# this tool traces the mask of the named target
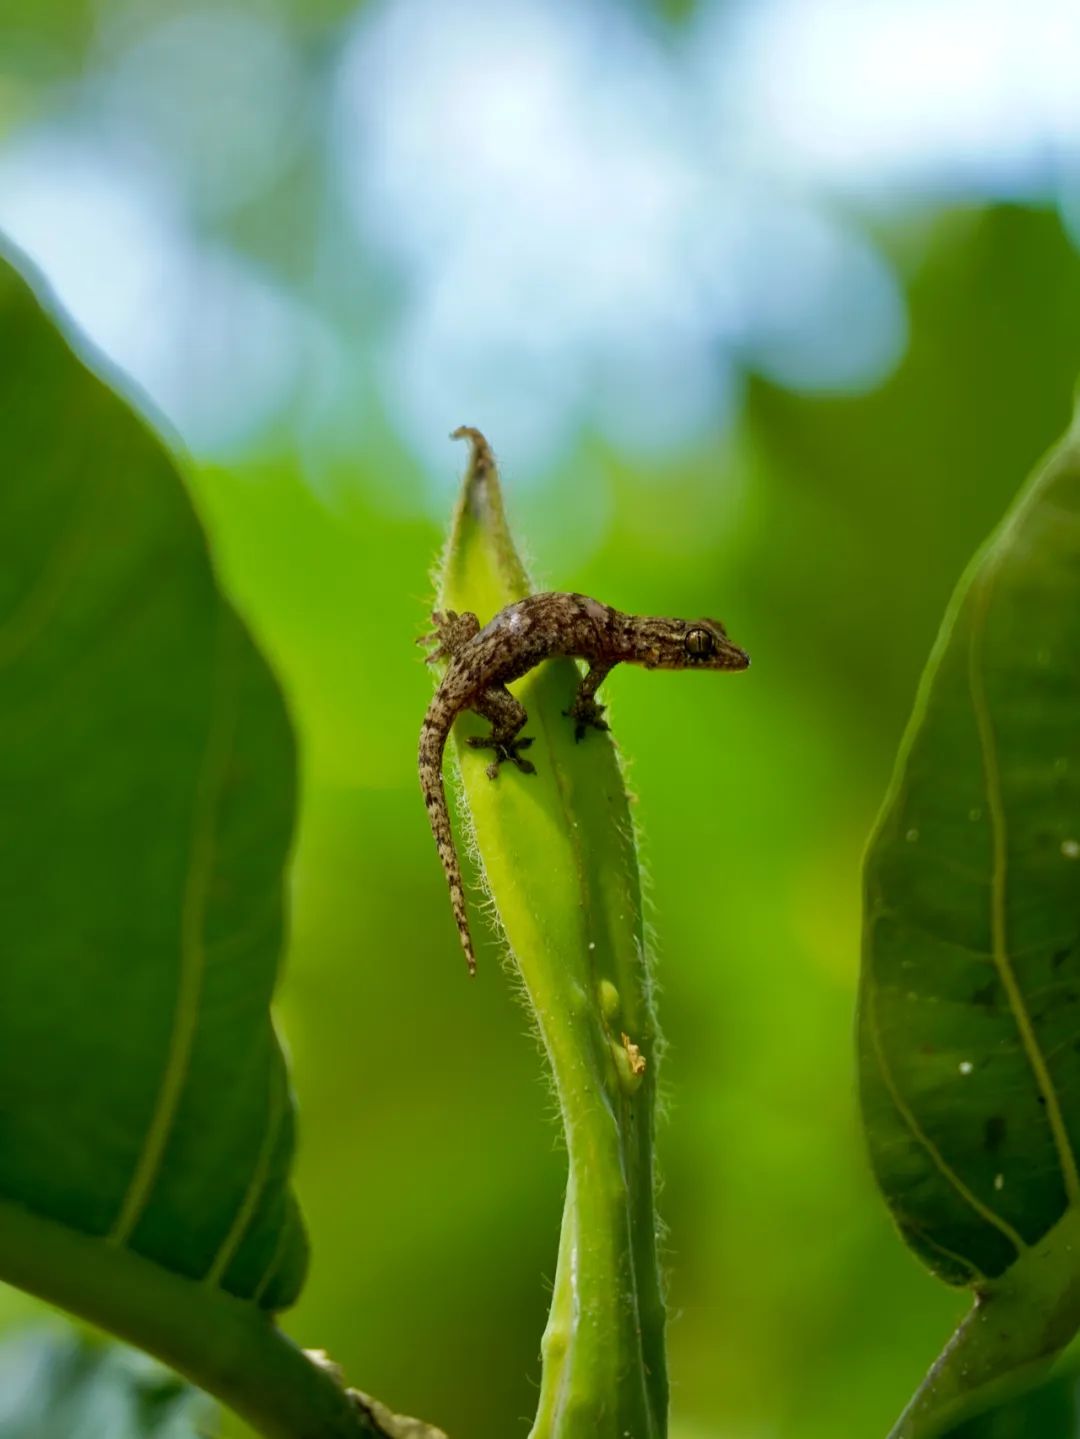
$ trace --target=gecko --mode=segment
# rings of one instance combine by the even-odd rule
[[[723,624],[714,619],[690,620],[630,615],[582,594],[549,592],[533,595],[504,607],[482,628],[476,613],[435,612],[431,617],[436,628],[417,643],[436,645],[427,662],[447,661],[447,669],[430,704],[421,729],[418,755],[420,784],[435,842],[448,884],[454,916],[470,974],[476,969],[463,885],[445,794],[442,771],[444,750],[455,718],[468,709],[491,722],[490,734],[468,737],[469,746],[495,752],[486,774],[493,781],[507,761],[526,774],[535,773],[535,765],[521,754],[534,742],[520,733],[528,720],[527,710],[506,686],[549,658],[563,656],[589,663],[567,715],[573,724],[576,741],[582,741],[590,729],[608,730],[596,692],[616,665],[629,662],[649,669],[734,671],[747,669],[750,657],[730,640]]]

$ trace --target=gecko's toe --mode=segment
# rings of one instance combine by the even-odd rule
[[[495,758],[486,770],[489,779],[495,779],[502,764],[509,761],[524,773],[535,773],[535,765],[520,756],[519,751],[532,745],[534,739],[528,736],[510,740],[498,740],[490,736],[468,736],[467,743],[473,748],[494,750]]]
[[[602,720],[598,719],[585,722],[580,720],[575,727],[575,741],[580,742],[584,739],[590,728],[602,732],[608,732],[610,728],[608,724]]]
[[[609,725],[601,718],[606,707],[591,699],[577,699],[569,710],[562,712],[565,716],[572,719],[575,723],[574,733],[576,742],[581,742],[590,728],[600,731],[609,731]]]

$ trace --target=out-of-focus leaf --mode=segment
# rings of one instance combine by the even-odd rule
[[[306,1240],[289,1184],[294,1118],[285,1067],[268,1012],[282,945],[284,868],[292,832],[296,767],[290,725],[274,678],[215,581],[201,531],[175,466],[148,428],[75,358],[16,272],[0,259],[0,789],[4,821],[0,881],[0,1278],[67,1308],[160,1356],[274,1436],[351,1435],[370,1429],[336,1381],[287,1342],[268,1317],[296,1298],[305,1268]]]
[[[0,1350],[0,1439],[135,1439],[204,1439],[216,1431],[215,1407],[207,1397],[145,1355],[122,1346],[92,1341],[66,1333],[36,1332],[9,1340]]]
[[[865,950],[859,1033],[864,1119],[876,1175],[905,1238],[931,1267],[950,1282],[973,1284],[981,1297],[899,1431],[918,1435],[949,1404],[1012,1371],[1022,1372],[1068,1343],[1080,1319],[1080,891],[1080,432],[1075,428],[1041,470],[961,582],[928,668],[889,796],[867,857]]]
[[[844,693],[853,720],[873,747],[889,736],[899,707],[905,705],[948,596],[979,538],[996,525],[1023,475],[1067,412],[1077,367],[1076,335],[1080,329],[1080,267],[1073,242],[1053,211],[1003,206],[980,211],[966,205],[933,218],[920,243],[891,234],[907,273],[910,343],[900,366],[887,382],[866,395],[805,396],[753,382],[747,402],[759,503],[769,506],[750,560],[756,631],[773,629],[789,645],[812,596],[814,674],[829,691]]]

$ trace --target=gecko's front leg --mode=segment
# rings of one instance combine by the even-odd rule
[[[609,727],[602,717],[605,706],[596,702],[595,693],[612,668],[612,664],[596,661],[591,666],[586,676],[582,679],[572,705],[564,714],[575,721],[575,741],[583,740],[588,728],[607,731]]]
[[[436,646],[425,660],[428,665],[455,658],[480,631],[480,623],[475,613],[468,611],[461,614],[449,610],[445,612],[434,612],[431,617],[435,627],[432,631],[418,638],[416,644],[424,646]]]
[[[467,742],[472,748],[494,750],[496,757],[487,768],[488,777],[494,780],[502,763],[509,761],[524,773],[535,773],[535,765],[520,756],[520,751],[532,745],[532,737],[516,737],[527,720],[527,711],[509,692],[504,686],[493,686],[482,693],[469,707],[490,721],[493,729],[488,736],[470,736]]]

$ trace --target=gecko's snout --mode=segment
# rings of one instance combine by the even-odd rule
[[[746,670],[750,664],[750,656],[729,639],[725,627],[717,620],[703,620],[691,624],[683,633],[681,662],[690,666],[719,670]]]

